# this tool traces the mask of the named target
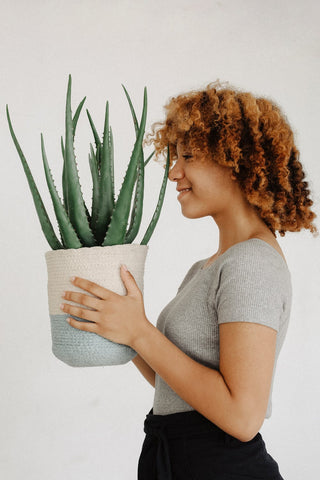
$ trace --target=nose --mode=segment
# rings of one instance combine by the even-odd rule
[[[181,162],[180,162],[177,160],[172,168],[169,170],[168,177],[170,181],[176,181],[184,177],[184,173]]]

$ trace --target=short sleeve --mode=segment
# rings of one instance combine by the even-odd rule
[[[280,326],[280,321],[284,308],[284,302],[282,284],[283,275],[278,260],[273,256],[264,255],[260,251],[253,254],[244,253],[246,255],[229,257],[221,268],[219,284],[216,293],[216,307],[218,324],[233,322],[249,322],[256,323],[268,326],[279,332]]]

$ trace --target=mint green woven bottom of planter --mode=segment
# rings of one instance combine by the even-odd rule
[[[63,291],[74,291],[84,293],[90,297],[91,293],[73,285],[70,280],[71,276],[77,276],[93,282],[122,296],[127,293],[120,275],[120,264],[125,264],[134,277],[139,288],[143,292],[143,285],[144,269],[148,246],[137,244],[125,244],[112,246],[83,247],[78,249],[65,249],[49,251],[45,253],[48,275],[48,295],[52,342],[52,352],[59,360],[73,367],[83,367],[117,365],[124,364],[136,357],[136,352],[128,346],[116,343],[94,333],[80,330],[73,327],[65,320],[70,316],[82,322],[87,320],[63,312],[60,308],[60,303],[68,303],[79,307],[79,304],[62,298]]]
[[[61,315],[50,315],[52,340],[52,352],[58,359],[71,366],[75,367],[96,366],[115,365],[124,364],[133,359],[136,353],[132,348],[112,342],[94,333],[81,331],[70,326],[65,320],[71,315],[63,314]],[[73,316],[76,320],[83,321],[80,317]]]

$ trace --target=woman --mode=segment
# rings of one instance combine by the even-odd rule
[[[64,311],[92,322],[85,323],[70,319],[72,327],[94,332],[116,342],[131,346],[138,354],[132,361],[155,389],[153,407],[145,419],[144,430],[146,434],[138,466],[138,480],[160,479],[211,480],[248,478],[255,479],[282,479],[277,462],[268,454],[259,430],[265,418],[271,417],[271,397],[276,364],[288,327],[292,296],[290,272],[283,253],[276,239],[276,229],[283,237],[286,231],[300,231],[303,227],[318,236],[317,228],[311,223],[316,216],[310,209],[312,202],[291,129],[279,107],[273,102],[233,88],[225,88],[217,81],[203,90],[191,92],[172,98],[166,106],[166,121],[152,125],[156,157],[170,147],[170,164],[169,179],[176,183],[183,216],[195,219],[210,215],[219,227],[219,247],[210,258],[197,261],[188,271],[172,301],[161,311],[156,328],[146,317],[142,294],[130,272],[121,269],[121,276],[128,293],[122,296],[77,276],[73,283],[96,297],[66,291],[64,298],[93,309],[81,308],[65,304]]]

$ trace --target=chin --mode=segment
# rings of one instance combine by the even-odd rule
[[[202,214],[198,212],[194,212],[185,210],[185,212],[182,208],[182,215],[187,218],[192,219],[202,218],[203,217],[208,216],[208,214]]]

